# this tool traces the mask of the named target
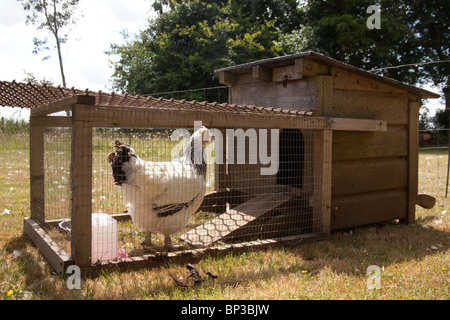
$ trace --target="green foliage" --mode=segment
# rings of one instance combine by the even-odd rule
[[[380,0],[376,4],[381,7],[381,29],[368,29],[365,22],[371,14],[366,12],[369,6],[375,4],[370,0],[309,0],[306,10],[308,20],[307,25],[313,28],[316,36],[320,39],[317,46],[319,51],[337,59],[367,70],[378,68],[408,64],[412,64],[449,59],[450,26],[447,15],[450,10],[450,2],[446,0],[437,0],[431,1],[423,0],[405,1]],[[432,64],[421,67],[405,68],[394,68],[381,71],[380,74],[412,85],[432,80],[436,85],[444,83],[449,72],[450,63],[440,65]]]
[[[28,132],[29,128],[29,122],[26,121],[22,119],[21,120],[11,119],[6,119],[2,117],[0,119],[0,135],[5,134],[9,134],[24,133]]]
[[[113,43],[107,53],[111,56],[117,56],[118,60],[110,62],[114,68],[113,81],[113,89],[134,94],[143,94],[219,86],[218,79],[213,75],[214,70],[226,66],[275,56],[281,54],[281,47],[275,42],[283,30],[288,30],[299,21],[300,13],[296,1],[267,0],[263,1],[250,0],[244,1],[206,1],[192,0],[178,1],[162,0],[154,2],[153,7],[158,14],[157,19],[149,21],[147,28],[134,38],[124,34],[125,44],[119,45]]]
[[[290,33],[280,35],[279,41],[275,44],[279,46],[284,54],[292,54],[300,52],[311,51],[322,51],[323,54],[329,55],[325,50],[321,50],[318,45],[320,40],[318,36],[314,33],[314,29],[311,27],[303,25],[300,25],[298,30],[294,30]]]

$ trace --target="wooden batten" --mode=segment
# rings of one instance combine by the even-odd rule
[[[408,182],[408,161],[404,158],[382,158],[378,159],[364,159],[360,160],[335,162],[333,165],[332,175],[333,179],[332,190],[333,197],[355,194],[373,192],[378,192],[384,190],[407,188]]]
[[[237,81],[235,75],[227,72],[221,72],[219,75],[220,83],[226,85],[235,85]]]
[[[54,268],[56,272],[62,274],[69,265],[73,264],[73,260],[69,256],[48,234],[33,218],[24,219],[24,231],[27,235],[39,249],[50,264]]]
[[[332,130],[339,131],[353,131],[376,132],[387,132],[387,122],[382,120],[353,119],[343,118],[330,118],[330,126]]]
[[[328,75],[330,72],[330,67],[320,63],[308,59],[302,58],[300,58],[295,60],[294,68],[295,72],[302,75],[303,76],[309,76]]]
[[[41,118],[32,116],[30,119],[30,159],[33,159],[30,162],[30,187],[31,209],[31,218],[38,223],[42,225],[45,223],[45,187],[44,151],[44,126]]]
[[[252,69],[252,78],[258,80],[266,82],[271,82],[272,80],[272,69],[263,67],[261,66],[253,66]]]
[[[403,220],[407,223],[414,223],[415,219],[415,206],[417,202],[418,186],[418,167],[419,131],[419,110],[421,106],[421,102],[409,102],[409,124],[408,128],[409,132],[408,147],[408,174],[409,178],[408,183],[408,212],[406,220]]]
[[[92,192],[92,126],[88,122],[81,120],[81,115],[84,110],[80,108],[73,108],[72,143],[71,165],[72,191],[72,212],[71,216],[72,224],[72,256],[76,264],[80,266],[91,265],[91,241],[92,237],[91,230]]]
[[[408,205],[407,192],[405,188],[400,189],[383,190],[378,192],[351,194],[343,196],[333,196],[331,206],[331,230],[351,228],[376,223],[391,221],[397,219],[406,219]]]
[[[95,96],[85,95],[74,95],[51,103],[47,105],[36,108],[31,110],[31,115],[42,115],[54,113],[62,111],[69,111],[72,105],[76,104],[93,105],[95,104],[96,100]]]
[[[333,135],[331,130],[324,130],[322,131],[317,131],[314,140],[314,166],[314,174],[313,215],[313,231],[323,234],[329,234],[330,230],[331,198],[332,148],[332,139]]]
[[[386,83],[381,80],[376,80],[363,75],[357,74],[337,67],[333,67],[331,73],[334,79],[333,83],[333,87],[335,90],[352,91],[359,91],[372,92],[394,94],[407,94],[407,90],[397,87],[391,85]]]
[[[147,128],[150,126],[156,128],[180,127],[193,126],[194,122],[201,120],[204,125],[213,128],[225,128],[233,124],[233,127],[242,128],[255,128],[253,129],[266,128],[280,129],[287,128],[310,129],[323,129],[329,127],[328,119],[319,117],[299,116],[274,116],[255,113],[241,114],[226,113],[220,115],[216,112],[189,111],[179,110],[175,112],[171,110],[144,108],[124,107],[102,106],[89,106],[77,105],[76,109],[79,110],[78,120],[90,122],[92,127],[124,127]]]

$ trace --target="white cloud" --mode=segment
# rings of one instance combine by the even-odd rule
[[[147,19],[151,13],[151,2],[147,0],[99,0],[93,1],[81,0],[77,9],[83,13],[69,35],[69,40],[62,48],[65,73],[68,86],[84,89],[88,88],[92,90],[108,90],[112,70],[109,66],[108,57],[104,52],[109,49],[111,43],[119,43],[123,41],[120,32],[125,29],[132,33],[136,33],[145,28]],[[62,84],[56,50],[49,52],[52,57],[46,61],[42,61],[44,53],[37,56],[33,54],[33,38],[46,36],[42,31],[38,32],[34,26],[25,26],[26,14],[17,0],[1,0],[0,5],[0,80],[12,80],[23,81],[26,72],[32,73],[38,78],[44,78],[52,80],[57,85]]]

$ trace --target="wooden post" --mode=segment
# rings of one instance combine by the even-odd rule
[[[418,160],[419,138],[419,111],[421,104],[420,102],[409,102],[409,123],[408,130],[409,128],[408,138],[409,136],[408,163],[408,209],[407,216],[404,222],[407,223],[414,223],[415,219],[415,210],[416,200],[418,192]]]
[[[331,190],[332,168],[332,130],[327,129],[325,130],[321,130],[316,132],[314,140],[314,182],[313,205],[313,232],[317,232],[327,236],[330,232],[331,206]]]
[[[79,118],[82,115],[86,116],[90,111],[83,105],[73,105],[72,118],[73,119],[71,168],[72,174],[72,214],[71,218],[72,224],[72,240],[71,244],[72,256],[76,265],[81,266],[91,266],[91,249],[92,229],[91,225],[92,197],[92,127],[89,121],[80,121]]]
[[[44,174],[45,170],[44,165],[44,128],[41,117],[37,116],[30,116],[30,155],[32,160],[30,162],[30,184],[31,206],[31,218],[36,222],[42,226],[45,222],[45,191],[44,180],[45,176]]]

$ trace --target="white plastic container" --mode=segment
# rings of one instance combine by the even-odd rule
[[[114,259],[118,257],[118,250],[117,227],[117,221],[108,214],[98,213],[92,213],[92,262],[94,263],[98,261],[109,260]]]

